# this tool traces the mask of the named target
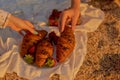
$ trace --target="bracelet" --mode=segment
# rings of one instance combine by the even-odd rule
[[[11,15],[10,13],[9,13],[6,18],[4,24],[2,28],[5,28],[7,25],[9,21],[10,20],[8,20]]]

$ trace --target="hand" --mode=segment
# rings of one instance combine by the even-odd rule
[[[7,26],[8,26],[12,29],[18,32],[21,32],[23,29],[25,31],[29,31],[34,34],[38,34],[35,30],[33,25],[28,21],[27,20],[23,20],[19,18],[12,15],[10,15],[9,19],[8,17],[8,21],[6,25]]]
[[[67,25],[71,20],[71,26],[74,31],[75,28],[80,14],[80,8],[70,8],[66,10],[62,12],[62,13],[59,20],[59,28],[60,32],[63,32],[64,30],[65,25]]]

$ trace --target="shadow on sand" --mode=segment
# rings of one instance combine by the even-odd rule
[[[120,74],[120,54],[105,54],[101,60],[100,63],[100,70],[104,71],[106,73],[104,74],[111,73]]]

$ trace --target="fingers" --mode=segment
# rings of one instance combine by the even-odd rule
[[[68,18],[66,22],[66,25],[69,25],[71,21],[71,18]]]
[[[27,24],[25,29],[29,31],[34,34],[38,34],[37,30],[36,32],[35,29],[31,28],[30,28]]]
[[[25,24],[25,29],[29,31],[34,34],[38,34],[37,30],[36,32],[34,28],[34,27],[29,21],[25,20],[26,26]]]
[[[66,22],[67,18],[67,15],[63,13],[60,18],[59,24],[59,28],[60,32],[63,32]]]
[[[38,34],[37,31],[35,31],[34,27],[29,21],[21,19],[17,17],[13,16],[12,15],[9,19],[8,27],[9,25],[10,27],[11,28],[16,31],[19,32],[19,31],[24,30],[24,31],[27,30],[34,34]],[[22,32],[20,32],[20,33],[21,33]]]
[[[34,28],[33,23],[32,25],[29,21],[25,20],[25,22],[29,27]]]
[[[15,26],[17,25],[11,25],[11,29],[12,29],[18,32],[22,29]]]
[[[24,35],[21,30],[21,29],[17,27],[14,25],[12,25],[12,29],[19,33],[20,35],[24,36]]]
[[[72,25],[72,30],[74,30],[76,26],[78,18],[73,16],[72,18],[72,22],[71,27]]]

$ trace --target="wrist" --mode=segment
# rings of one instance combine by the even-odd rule
[[[74,6],[76,7],[71,6],[71,10],[72,8],[75,12],[76,11],[80,10],[80,7]]]
[[[13,15],[9,14],[8,15],[8,16],[4,26],[9,27],[10,27],[11,22],[12,18]]]
[[[10,18],[12,15],[9,13],[7,17],[6,21],[4,25],[5,27],[8,26],[9,26]]]
[[[80,0],[71,0],[71,8],[76,9],[80,9]]]

